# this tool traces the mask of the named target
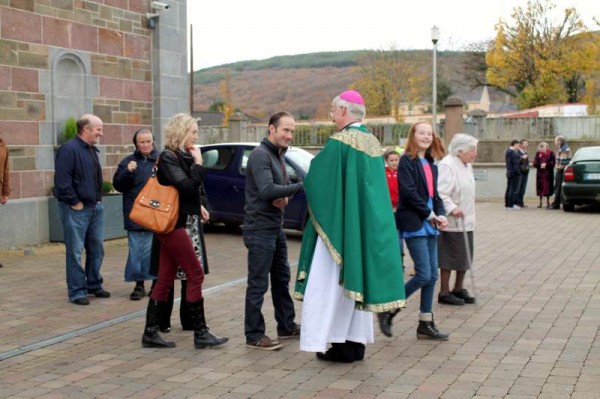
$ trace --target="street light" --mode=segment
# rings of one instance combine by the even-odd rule
[[[437,81],[436,62],[437,44],[439,39],[440,33],[439,28],[434,25],[431,29],[431,38],[433,45],[433,66],[432,79],[433,83],[432,92],[432,125],[435,133],[437,129],[437,121],[436,117],[437,105]]]

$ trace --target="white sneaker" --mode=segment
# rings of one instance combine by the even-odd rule
[[[518,210],[523,209],[518,205],[512,205],[514,206],[510,209]]]

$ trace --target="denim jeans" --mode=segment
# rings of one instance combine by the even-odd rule
[[[518,196],[517,205],[522,206],[524,206],[524,198],[526,191],[528,180],[529,171],[525,172],[524,171],[520,177],[519,182]]]
[[[422,236],[409,238],[405,239],[410,255],[414,263],[415,274],[405,285],[405,290],[407,298],[413,294],[416,290],[421,289],[420,304],[420,313],[431,313],[435,287],[438,276],[438,261],[437,236],[430,236]]]
[[[59,202],[59,208],[63,225],[66,254],[66,275],[68,291],[68,298],[72,301],[103,289],[102,285],[103,281],[100,271],[104,255],[103,239],[104,235],[104,209],[102,203],[85,207],[81,210],[74,210],[67,203]],[[85,269],[81,263],[82,249],[86,250],[85,263]]]
[[[518,204],[519,198],[518,200],[520,181],[520,176],[513,176],[507,178],[507,185],[505,193],[505,207],[511,208],[515,205],[520,205]]]
[[[285,235],[282,228],[272,230],[244,231],[243,235],[244,243],[248,251],[248,274],[245,304],[245,318],[244,325],[246,339],[253,341],[260,340],[265,334],[265,322],[261,310],[264,300],[264,296],[269,286],[269,274],[270,274],[272,298],[278,330],[285,331],[292,331],[294,327],[295,310],[293,302],[289,292],[290,268],[287,258],[287,244]]]
[[[155,279],[157,277],[151,275],[149,271],[150,266],[151,250],[153,235],[152,231],[142,230],[130,230],[127,232],[128,236],[128,256],[124,274],[124,278],[126,282],[131,282],[151,280]]]

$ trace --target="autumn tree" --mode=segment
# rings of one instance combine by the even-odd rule
[[[515,97],[520,108],[528,108],[556,102],[579,102],[585,95],[585,80],[598,66],[598,44],[585,26],[574,8],[565,9],[561,20],[555,21],[551,17],[555,6],[550,0],[529,0],[525,7],[516,7],[513,11],[511,23],[501,20],[496,26],[496,36],[486,55],[487,69],[486,75],[488,82]]]
[[[220,111],[223,115],[222,125],[227,128],[229,120],[234,111],[234,107],[232,102],[230,85],[230,81],[229,72],[227,71],[223,80],[219,84],[219,89],[222,99],[221,107]]]
[[[390,50],[381,50],[366,52],[357,58],[357,69],[360,77],[352,86],[362,93],[365,99],[368,115],[392,115],[398,118],[398,105],[403,102],[417,102],[424,96],[423,91],[426,86],[427,75],[423,71],[422,65],[417,61],[411,58],[409,52],[402,52],[394,48]]]

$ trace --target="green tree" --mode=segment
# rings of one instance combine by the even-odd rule
[[[416,102],[423,97],[426,77],[419,62],[410,56],[410,52],[402,52],[392,46],[391,50],[381,50],[364,53],[358,57],[358,70],[360,77],[352,86],[361,92],[366,102],[368,115],[391,115],[398,117],[397,112],[399,104],[403,102]]]
[[[488,82],[515,97],[520,108],[525,108],[558,102],[577,102],[582,100],[585,95],[585,80],[598,66],[598,45],[593,36],[587,29],[573,7],[565,9],[561,20],[555,22],[551,17],[555,6],[550,0],[528,0],[527,5],[523,7],[516,7],[513,11],[511,23],[501,20],[496,26],[496,36],[486,55],[487,68],[486,75]]]
[[[225,104],[224,101],[220,100],[212,103],[209,108],[209,112],[222,112]]]

